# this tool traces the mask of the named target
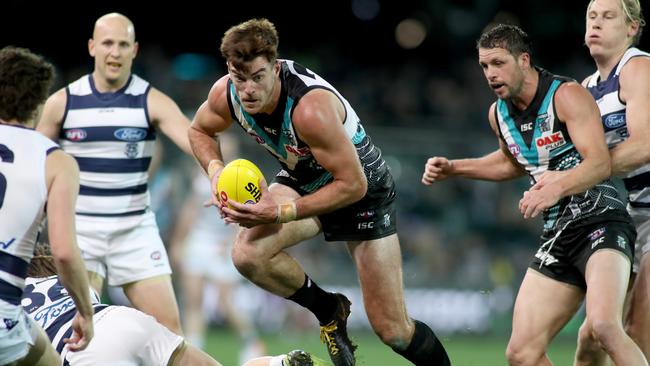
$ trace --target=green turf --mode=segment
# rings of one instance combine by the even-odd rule
[[[484,336],[452,336],[443,338],[443,342],[449,353],[453,366],[487,366],[506,365],[504,353],[508,338],[501,336],[496,337]],[[386,346],[382,344],[373,333],[351,332],[352,339],[360,346],[357,352],[357,365],[376,366],[406,366],[411,364],[400,357]],[[268,353],[274,355],[288,352],[293,349],[300,348],[312,353],[321,358],[328,359],[324,346],[320,343],[317,329],[312,333],[286,333],[266,334],[262,336],[266,344]],[[206,341],[206,351],[218,360],[225,366],[234,366],[238,364],[239,341],[232,333],[226,330],[212,329]],[[575,338],[571,336],[564,336],[556,339],[552,345],[549,352],[551,359],[555,365],[571,365],[575,348]]]

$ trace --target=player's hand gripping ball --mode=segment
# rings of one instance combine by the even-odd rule
[[[250,161],[245,159],[236,159],[226,165],[219,176],[217,183],[217,190],[219,198],[222,204],[228,200],[232,200],[240,203],[249,204],[254,204],[260,201],[262,193],[259,183],[264,178],[262,173],[258,167]]]

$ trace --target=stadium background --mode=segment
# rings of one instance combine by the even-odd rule
[[[401,1],[357,0],[307,4],[303,2],[214,2],[184,1],[174,5],[127,1],[66,3],[4,1],[0,46],[12,44],[42,53],[58,67],[57,88],[93,70],[86,46],[96,17],[115,10],[133,19],[140,48],[133,70],[173,98],[190,117],[206,96],[211,84],[226,71],[218,50],[221,35],[230,26],[253,17],[266,17],[275,23],[280,35],[280,55],[298,61],[330,81],[353,105],[371,136],[382,150],[398,182],[399,231],[402,243],[408,307],[414,317],[426,320],[444,338],[455,365],[505,365],[503,354],[509,331],[513,299],[528,262],[536,247],[540,224],[539,220],[524,221],[515,207],[528,182],[524,179],[504,184],[457,180],[424,187],[420,182],[423,164],[431,154],[453,157],[478,156],[496,149],[496,142],[484,116],[495,95],[487,87],[476,61],[475,41],[485,26],[494,21],[520,24],[533,38],[533,58],[537,65],[581,80],[594,69],[583,41],[585,1],[509,1],[487,0],[447,1]],[[326,288],[344,290],[353,298],[352,334],[361,345],[358,359],[365,365],[405,365],[369,333],[353,267],[342,244],[326,244],[319,238],[291,250],[311,275]],[[315,321],[302,310],[269,297],[254,288],[245,286],[237,296],[242,309],[255,318],[265,335],[271,354],[301,346],[324,357],[324,348],[318,344]],[[154,204],[164,239],[176,218],[175,213],[189,189],[193,161],[162,140],[163,161],[151,183]],[[226,365],[235,364],[238,342],[215,314],[207,350]],[[277,168],[272,158],[240,132],[235,133],[242,146],[240,156],[256,162],[270,180]],[[565,329],[551,349],[556,365],[570,364],[579,317]],[[647,35],[640,47],[648,49]],[[212,304],[206,310],[217,314]],[[641,0],[647,11],[649,2]]]

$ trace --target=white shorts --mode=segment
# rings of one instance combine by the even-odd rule
[[[158,276],[172,274],[166,250],[160,236],[153,212],[147,210],[146,214],[121,217],[97,217],[80,215],[76,215],[76,223],[78,244],[85,262],[87,270],[97,273],[108,280],[108,284],[112,286],[119,286],[141,280]]]
[[[37,324],[30,318],[26,315],[21,306],[11,305],[0,301],[0,365],[8,364],[24,358],[28,354],[30,347],[34,345],[39,333]]]
[[[636,238],[633,268],[634,273],[638,272],[642,257],[650,250],[650,210],[642,208],[633,208],[628,205],[628,210],[634,222],[637,232],[637,240]]]
[[[132,308],[121,306],[110,306],[95,315],[94,324],[94,336],[87,349],[77,352],[69,352],[66,346],[61,354],[62,358],[68,361],[71,366],[132,366],[142,365],[161,366],[167,366],[172,354],[183,341],[182,337],[172,332],[156,321],[153,317]]]
[[[228,236],[224,237],[199,230],[194,230],[188,237],[185,249],[183,255],[183,267],[185,271],[194,275],[206,277],[215,281],[233,283],[243,279],[232,262],[231,256],[232,242],[235,236]]]

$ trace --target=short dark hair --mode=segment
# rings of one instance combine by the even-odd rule
[[[497,48],[502,48],[508,50],[509,53],[516,57],[524,53],[528,53],[532,57],[532,44],[527,33],[520,28],[514,25],[503,24],[499,24],[483,32],[477,42],[477,49],[482,48],[490,49]]]
[[[251,61],[260,56],[264,56],[267,60],[272,62],[276,60],[278,56],[277,50],[279,41],[277,32],[274,25],[267,19],[262,18],[260,19],[252,19],[232,27],[226,31],[222,39],[220,50],[223,57],[237,69],[241,69],[245,68],[244,63]]]
[[[54,79],[54,67],[41,56],[33,53],[27,49],[11,46],[0,49],[0,118],[4,120],[16,119],[19,123],[25,123],[32,119],[38,108],[47,98]]]

